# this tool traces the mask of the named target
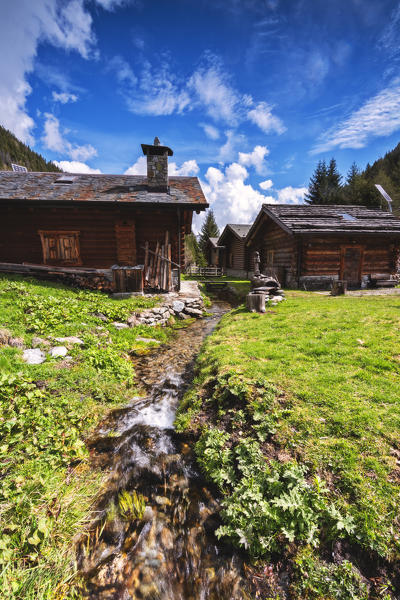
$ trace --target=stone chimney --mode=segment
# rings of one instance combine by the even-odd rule
[[[155,137],[153,145],[141,144],[144,155],[147,156],[147,181],[149,189],[153,191],[165,192],[168,191],[168,156],[172,156],[173,152],[169,147],[161,146],[158,137]]]

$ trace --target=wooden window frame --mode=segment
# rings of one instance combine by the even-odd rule
[[[82,265],[82,261],[80,253],[80,239],[79,241],[80,231],[62,230],[39,230],[38,233],[40,236],[42,248],[43,259],[43,263],[51,265],[78,266]],[[61,250],[60,243],[62,238],[68,238],[73,239],[75,253],[75,258],[70,259],[66,259],[61,256]],[[52,259],[49,255],[49,250],[47,242],[48,238],[56,238],[57,244],[57,257]]]

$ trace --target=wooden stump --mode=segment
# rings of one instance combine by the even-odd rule
[[[250,312],[254,312],[265,313],[265,294],[259,294],[249,293],[246,298],[246,307]]]
[[[336,280],[332,282],[332,286],[331,293],[332,296],[345,295],[347,290],[347,281],[341,280]]]

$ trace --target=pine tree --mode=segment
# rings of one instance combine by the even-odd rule
[[[308,194],[306,194],[305,199],[308,204],[321,204],[325,205],[332,204],[343,204],[341,181],[342,177],[338,171],[336,162],[334,158],[332,158],[327,166],[324,160],[319,161],[309,183]]]
[[[192,233],[185,236],[185,266],[195,265],[203,267],[208,265],[205,257],[199,246],[196,236]]]
[[[220,237],[220,232],[218,226],[215,220],[214,214],[212,210],[209,210],[206,215],[203,223],[199,237],[199,244],[201,251],[205,254],[207,247],[207,242],[210,237]]]
[[[324,200],[327,183],[327,177],[328,173],[326,164],[324,160],[319,161],[315,170],[312,176],[311,176],[307,194],[305,196],[305,200],[307,204],[325,204]]]

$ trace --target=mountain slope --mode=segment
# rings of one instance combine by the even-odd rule
[[[20,141],[9,131],[0,125],[0,170],[11,170],[11,163],[13,163],[27,167],[28,171],[37,171],[44,172],[48,171],[59,172],[63,172],[51,162],[46,160],[39,154],[33,151],[26,145]]]

